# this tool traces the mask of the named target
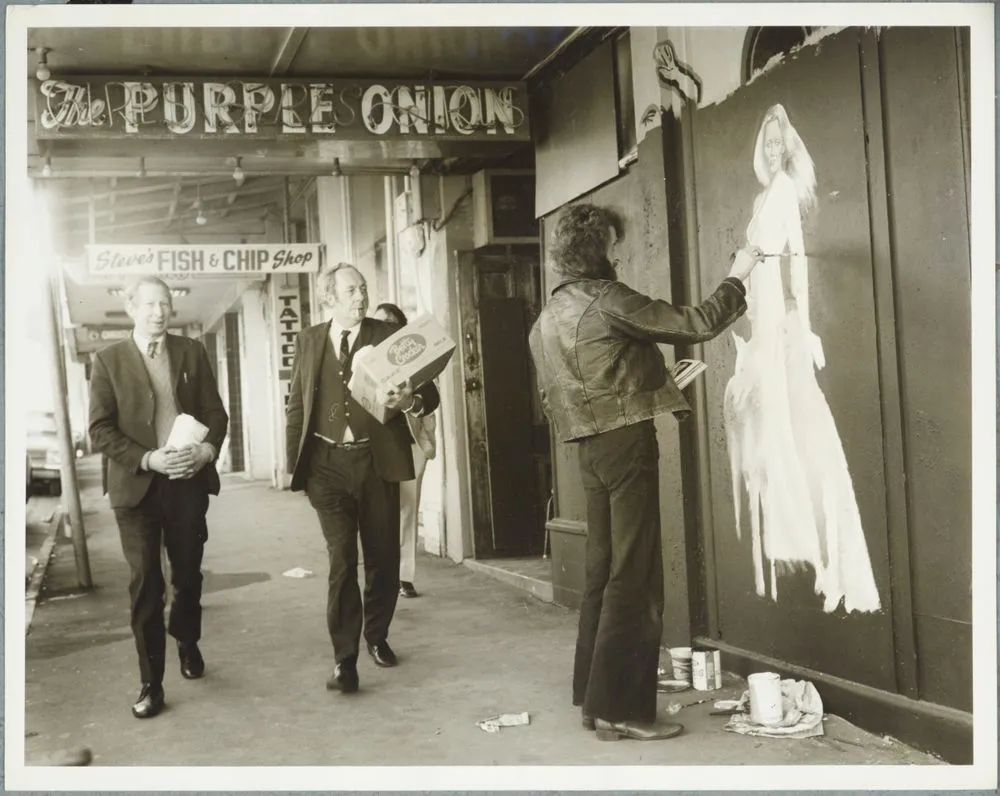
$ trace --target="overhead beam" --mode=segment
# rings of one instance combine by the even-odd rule
[[[309,31],[309,27],[291,27],[272,64],[270,71],[270,77],[282,76],[287,72],[298,53]]]
[[[146,218],[111,224],[103,224],[95,227],[95,232],[103,232],[125,229],[133,229],[141,227],[162,224],[162,217],[156,216],[151,216]],[[246,204],[231,208],[228,218],[234,219],[244,215],[249,211],[258,211],[265,208],[278,205],[273,199],[265,201]],[[210,209],[204,212],[209,221],[203,228],[211,227],[213,213]],[[70,233],[80,232],[82,228],[78,225],[70,229]]]
[[[126,188],[119,188],[114,192],[119,196],[135,196],[168,191],[173,189],[177,179],[180,175],[172,175],[172,177],[150,185],[149,180],[144,180],[142,184]],[[107,191],[103,192],[66,195],[58,202],[62,206],[77,205],[81,204],[85,205],[92,199],[96,201],[103,201],[108,199],[112,192]],[[202,185],[215,185],[224,184],[230,181],[232,177],[220,177],[219,179],[206,182]]]
[[[118,206],[117,211],[121,215],[161,210],[166,203],[166,196],[162,199],[144,202],[140,204],[136,203],[126,206]],[[259,183],[255,182],[252,186],[245,186],[240,196],[251,196],[274,192],[276,197],[280,197],[280,183],[276,182]],[[207,193],[202,191],[201,197],[202,205],[207,201],[213,201],[229,197],[233,192],[226,192],[216,191]],[[86,214],[80,212],[72,212],[59,215],[59,219],[65,222],[77,221]],[[175,184],[173,201],[177,202],[179,207],[185,204],[182,193],[177,193]],[[115,211],[109,208],[95,211],[98,217],[110,216]],[[194,201],[193,195],[190,201]]]

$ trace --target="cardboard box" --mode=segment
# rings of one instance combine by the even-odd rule
[[[376,391],[386,384],[400,384],[410,379],[415,389],[430,381],[441,373],[450,360],[456,345],[431,315],[421,315],[368,352],[361,358],[354,361],[351,388],[352,395],[373,417],[383,424],[400,412],[387,410],[376,398]]]

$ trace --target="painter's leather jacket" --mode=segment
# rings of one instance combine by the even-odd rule
[[[588,279],[570,280],[557,285],[530,333],[529,344],[536,367],[543,408],[555,425],[557,436],[564,441],[573,441],[636,423],[670,411],[683,418],[691,408],[671,377],[656,343],[687,344],[702,342],[717,336],[746,311],[745,288],[740,280],[728,277],[706,301],[696,307],[681,307],[645,296],[616,281]]]

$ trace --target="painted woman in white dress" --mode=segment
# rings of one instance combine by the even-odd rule
[[[878,611],[880,604],[852,483],[841,442],[828,404],[814,375],[825,363],[821,341],[810,325],[807,265],[800,218],[815,205],[815,174],[811,158],[780,103],[769,109],[756,137],[753,168],[764,189],[756,198],[747,232],[748,244],[761,247],[768,256],[750,276],[747,299],[751,335],[747,341],[734,334],[737,364],[724,394],[724,417],[732,470],[737,532],[741,534],[741,495],[745,488],[749,503],[756,592],[765,596],[764,557],[768,563],[771,598],[777,599],[777,575],[783,565],[793,569],[809,563],[815,571],[815,592],[824,596],[824,610],[831,613],[843,599],[846,611]],[[783,257],[789,258],[789,295],[786,291],[781,266]]]

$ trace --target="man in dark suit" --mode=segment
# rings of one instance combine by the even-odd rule
[[[318,275],[317,294],[331,311],[333,320],[313,326],[298,335],[287,410],[286,439],[288,470],[292,475],[291,490],[304,490],[317,513],[327,545],[330,565],[327,611],[328,627],[334,649],[336,665],[326,688],[350,694],[358,689],[357,662],[363,623],[368,652],[379,667],[394,667],[398,661],[386,638],[398,599],[400,548],[399,509],[399,482],[413,479],[412,440],[405,417],[399,412],[383,425],[356,402],[348,390],[354,353],[366,346],[375,346],[399,329],[393,325],[367,317],[368,299],[365,279],[355,267],[342,263]],[[384,406],[419,416],[434,411],[440,399],[432,382],[416,390],[408,383],[388,388]],[[359,534],[364,555],[365,589],[363,606],[357,576]]]
[[[126,310],[135,324],[132,335],[94,355],[90,389],[90,435],[94,449],[107,457],[106,488],[119,528],[123,551],[130,568],[131,625],[138,653],[142,687],[132,710],[137,719],[156,716],[165,704],[162,683],[165,665],[164,580],[160,559],[161,543],[165,546],[171,569],[172,597],[168,632],[177,639],[181,672],[186,679],[196,679],[204,674],[204,661],[197,644],[201,635],[201,563],[207,534],[206,515],[210,494],[218,495],[221,482],[213,464],[227,432],[228,420],[205,349],[198,341],[165,333],[173,310],[170,290],[163,281],[151,276],[140,278],[126,290]],[[205,441],[177,448],[165,446],[176,418],[186,412],[208,428]]]

